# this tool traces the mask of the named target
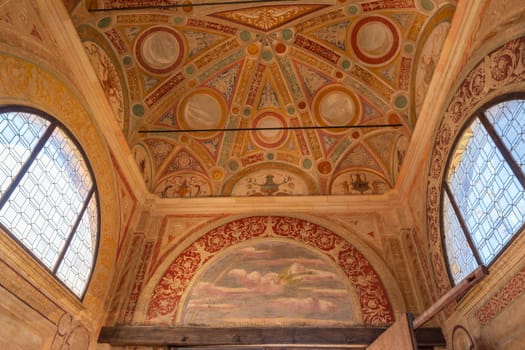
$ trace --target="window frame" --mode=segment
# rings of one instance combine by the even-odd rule
[[[37,155],[45,146],[54,130],[60,129],[75,146],[80,154],[92,181],[92,185],[77,217],[76,220],[64,242],[64,247],[58,256],[54,269],[51,269],[39,258],[0,221],[0,229],[15,242],[17,246],[21,248],[32,257],[32,259],[47,271],[52,278],[56,281],[70,294],[82,302],[90,285],[97,262],[101,232],[101,210],[99,193],[95,175],[86,153],[74,133],[59,120],[51,115],[41,110],[32,107],[20,105],[0,105],[0,113],[27,113],[46,120],[50,123],[37,143],[27,159],[6,189],[0,196],[0,210],[4,206],[12,194],[18,186],[20,181],[27,172],[31,165],[35,160]],[[89,273],[86,277],[86,283],[81,295],[77,295],[67,284],[58,277],[58,271],[73,240],[76,234],[76,230],[88,208],[89,202],[93,199],[95,200],[97,220],[96,233],[96,239],[92,257],[93,261]],[[42,140],[47,137],[43,143]]]
[[[446,193],[456,216],[458,220],[466,240],[472,252],[478,267],[489,269],[525,230],[525,221],[512,235],[508,242],[498,251],[487,265],[483,264],[480,254],[473,241],[470,233],[458,207],[454,196],[447,182],[450,166],[458,144],[465,132],[477,118],[478,119],[500,152],[503,158],[525,190],[525,174],[495,130],[492,124],[485,113],[490,108],[502,103],[513,100],[522,100],[525,104],[525,92],[513,92],[498,96],[485,103],[474,112],[467,118],[457,132],[449,152],[440,184],[441,185],[440,198],[440,217],[441,245],[449,279],[452,286],[457,284],[454,280],[446,245],[446,234],[444,222],[444,199]]]

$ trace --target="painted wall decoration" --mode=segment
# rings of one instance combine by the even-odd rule
[[[124,100],[121,85],[115,68],[110,60],[103,50],[94,43],[90,42],[84,42],[84,47],[87,52],[91,62],[107,96],[115,116],[120,127],[122,130],[124,127]]]
[[[133,147],[132,152],[134,158],[137,165],[138,165],[139,171],[142,176],[147,187],[150,188],[153,177],[153,172],[152,163],[147,149],[143,144],[138,144]]]
[[[463,125],[475,110],[479,104],[494,97],[495,92],[511,88],[517,91],[523,90],[525,79],[525,37],[510,41],[487,55],[476,64],[467,74],[452,97],[437,131],[432,154],[429,163],[429,170],[427,194],[427,215],[428,235],[435,276],[439,290],[444,293],[450,288],[450,284],[440,237],[441,233],[439,224],[441,201],[440,203],[441,184],[448,156],[451,152],[452,144]]]
[[[505,309],[510,306],[513,301],[524,293],[525,293],[525,268],[523,268],[509,280],[505,284],[505,285],[493,294],[489,300],[476,311],[476,316],[481,325],[486,325],[500,313]]]
[[[113,30],[103,33],[99,32],[91,26],[87,25],[80,25],[77,29],[85,50],[105,93],[113,111],[117,123],[125,135],[130,127],[129,122],[130,107],[129,106],[129,91],[132,87],[127,85],[123,67],[118,62],[118,57],[124,53],[126,49],[125,44],[119,35],[117,31]],[[115,51],[111,48],[116,46]]]
[[[342,306],[352,311],[353,316],[343,322],[359,322],[365,325],[378,325],[392,322],[394,317],[389,298],[380,277],[365,256],[346,240],[317,224],[296,218],[277,216],[254,216],[235,220],[219,226],[200,237],[181,252],[156,282],[152,295],[142,295],[149,300],[144,322],[151,324],[181,324],[182,319],[192,322],[207,322],[199,315],[198,308],[205,305],[204,294],[212,297],[213,293],[234,288],[259,288],[251,294],[257,301],[264,295],[281,291],[280,297],[293,306],[299,320],[306,316],[306,310],[314,310],[317,318],[328,317],[320,315],[331,309],[336,299],[328,299],[328,291],[311,292],[312,299],[307,298],[304,290],[290,289],[283,284],[297,283],[302,289],[315,286],[314,280],[324,278],[328,279],[323,282],[337,290],[352,291],[355,296],[353,305]],[[275,249],[275,254],[280,252],[281,258],[273,267],[259,268],[261,261],[247,259],[243,268],[231,253],[242,254],[242,248],[254,252],[267,250],[269,246]],[[328,280],[339,273],[347,276],[343,285]],[[263,319],[279,315],[270,307],[260,315]],[[187,288],[194,288],[195,298],[190,297],[185,307],[184,295],[190,295]],[[337,311],[333,311],[335,323],[342,321]],[[326,292],[327,296],[316,301],[312,297]],[[227,316],[220,312],[216,314],[217,320]],[[302,259],[292,260],[291,252]],[[263,261],[269,261],[270,253],[266,253]],[[225,274],[220,277],[211,277],[218,276],[218,270],[222,270]],[[235,317],[245,318],[239,310]],[[195,275],[204,268],[208,273]],[[231,247],[230,254],[220,255]],[[277,306],[279,302],[273,298],[268,300],[275,301]],[[220,269],[213,268],[214,262]],[[223,302],[226,294],[221,294]],[[219,311],[222,305],[216,305]]]
[[[273,324],[291,326],[324,324],[339,325],[359,324],[361,320],[359,304],[354,291],[345,281],[347,280],[338,266],[320,253],[305,246],[285,240],[265,239],[251,241],[231,248],[225,251],[207,265],[204,270],[186,293],[186,298],[180,313],[181,323],[185,325],[205,325],[242,326]]]
[[[295,19],[313,12],[324,7],[321,5],[311,5],[289,6],[284,5],[285,6],[260,7],[256,7],[234,11],[224,11],[211,14],[213,16],[223,18],[264,31],[269,31],[287,23]]]
[[[349,171],[337,176],[333,181],[331,185],[331,194],[341,194],[345,195],[354,194],[385,194],[390,188],[390,186],[385,179],[375,173],[362,171]]]
[[[194,172],[180,172],[170,176],[160,181],[155,190],[154,193],[158,194],[160,198],[179,198],[202,197],[206,197],[212,195],[212,188],[207,178],[201,174]]]
[[[412,77],[409,82],[410,96],[410,120],[412,124],[415,124],[420,113],[421,108],[427,94],[428,88],[439,60],[444,42],[450,28],[450,23],[455,11],[455,3],[442,3],[429,20],[421,24],[421,32],[418,34],[419,38],[415,46],[409,54],[415,62],[410,68]]]
[[[396,175],[398,174],[404,161],[409,142],[409,140],[405,135],[401,135],[397,140],[395,144],[395,151],[393,155],[393,159],[391,163],[394,169],[392,169],[392,173]]]
[[[415,85],[415,102],[416,116],[418,116],[427,93],[429,85],[432,79],[433,74],[440,56],[441,48],[442,47],[450,26],[450,22],[442,22],[434,28],[425,43],[422,50],[417,64],[418,70],[416,74]]]
[[[452,350],[470,350],[476,348],[476,344],[473,339],[469,331],[465,327],[458,325],[454,327],[452,335]]]
[[[9,47],[18,49],[17,55],[21,55],[24,51],[27,56],[34,58],[38,57],[43,61],[52,61],[56,63],[55,67],[63,74],[67,76],[71,76],[72,72],[64,63],[64,58],[60,55],[56,41],[52,36],[48,28],[46,27],[44,17],[36,4],[29,0],[22,0],[18,1],[2,1],[2,12],[0,15],[0,42],[8,44],[4,51],[9,49]]]
[[[71,315],[66,312],[60,319],[57,324],[57,331],[50,349],[79,350],[86,350],[90,348],[90,333],[87,328],[78,321],[75,321]]]
[[[350,168],[342,163],[342,158],[350,159],[352,171],[357,170],[387,179],[385,188],[365,192],[347,190],[347,194],[379,194],[389,191],[395,184],[401,163],[402,145],[391,137],[387,142],[370,144],[367,134],[381,130],[328,128],[335,126],[364,126],[400,123],[402,128],[383,126],[384,136],[400,130],[408,139],[413,128],[411,117],[415,91],[422,94],[433,73],[432,65],[442,46],[447,24],[437,25],[452,17],[454,1],[431,2],[432,10],[418,2],[381,0],[354,4],[338,1],[325,1],[314,4],[265,4],[260,6],[240,4],[222,6],[173,8],[160,13],[149,9],[137,9],[133,14],[92,12],[77,25],[82,38],[88,38],[104,49],[113,64],[125,73],[123,92],[132,95],[130,107],[123,106],[125,114],[130,110],[133,116],[125,125],[130,131],[126,135],[130,145],[157,143],[159,137],[175,147],[185,147],[202,167],[203,178],[213,179],[210,191],[202,192],[198,196],[215,196],[232,195],[232,181],[247,184],[254,166],[267,169],[265,176],[277,170],[293,168],[300,179],[313,179],[306,191],[295,189],[293,194],[326,195],[341,193],[331,187],[336,177]],[[159,195],[179,196],[178,192],[165,191],[158,186],[168,178],[179,176],[164,155],[157,155],[156,147],[151,150],[153,180],[149,190]],[[149,130],[179,131],[196,129],[233,129],[237,131],[224,131],[169,133],[143,133]],[[123,7],[118,1],[104,1],[96,6],[107,9]],[[426,63],[428,68],[426,73],[413,67]],[[235,191],[238,196],[253,195],[251,191]],[[95,38],[86,28],[98,32],[103,41]],[[132,7],[151,2],[126,2]]]
[[[105,307],[107,287],[111,281],[118,243],[116,234],[120,230],[118,220],[118,190],[112,173],[106,170],[112,168],[112,163],[103,140],[80,100],[68,89],[67,84],[57,79],[54,74],[31,62],[12,56],[0,55],[0,101],[17,101],[22,104],[37,105],[54,116],[67,126],[73,133],[82,146],[96,176],[96,180],[101,203],[104,203],[105,216],[101,217],[100,230],[100,236],[97,260],[91,281],[84,297],[83,302],[86,312],[86,317],[96,314]]]
[[[136,213],[137,205],[138,201],[136,195],[127,180],[112,153],[112,163],[117,175],[117,184],[119,196],[120,230],[118,237],[118,245],[116,259],[117,264],[122,258],[122,252],[123,246],[127,240],[130,226]]]
[[[304,195],[317,193],[314,182],[303,173],[300,169],[294,168],[284,165],[271,167],[256,165],[230,178],[226,183],[222,190],[225,195],[238,196],[270,196],[293,195]]]

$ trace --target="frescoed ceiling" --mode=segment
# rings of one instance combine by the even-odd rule
[[[78,4],[72,13],[78,32],[149,190],[162,198],[181,197],[364,194],[383,194],[394,188],[410,137],[436,65],[454,10],[454,1],[427,0],[224,1],[214,6],[214,1],[132,0],[99,0]]]

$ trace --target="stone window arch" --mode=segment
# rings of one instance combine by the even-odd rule
[[[489,266],[496,260],[523,229],[525,224],[525,101],[524,97],[508,96],[491,102],[473,114],[464,125],[456,138],[448,159],[442,182],[441,218],[443,247],[448,265],[448,272],[455,285],[480,265]]]

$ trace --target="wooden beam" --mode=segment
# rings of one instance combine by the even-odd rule
[[[187,327],[153,326],[115,326],[115,327],[102,327],[98,341],[100,343],[108,343],[114,346],[165,346],[193,348],[205,347],[224,348],[236,347],[240,348],[255,347],[262,347],[274,345],[322,347],[364,348],[385,331],[384,327],[321,328],[304,327],[298,328],[221,328]],[[423,346],[445,346],[445,340],[439,328],[422,328],[416,332],[416,341]]]
[[[434,317],[438,313],[446,307],[464,294],[488,274],[488,269],[484,266],[480,266],[467,276],[458,284],[447,292],[438,300],[414,320],[413,324],[414,330],[419,328]]]

